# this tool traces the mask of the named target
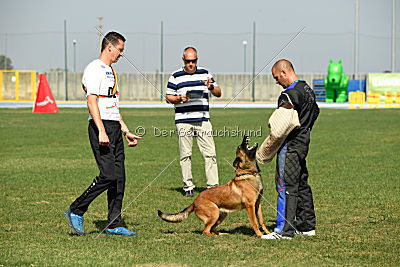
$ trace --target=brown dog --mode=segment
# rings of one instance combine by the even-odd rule
[[[249,218],[253,228],[257,236],[261,237],[262,235],[257,222],[257,217],[265,233],[269,233],[264,223],[261,208],[261,195],[263,192],[263,187],[259,169],[255,158],[258,142],[250,149],[248,145],[249,138],[244,136],[242,144],[237,148],[235,161],[233,162],[233,166],[236,167],[236,174],[235,178],[226,184],[213,187],[201,192],[191,205],[178,214],[165,214],[158,210],[158,214],[164,221],[176,223],[181,222],[188,218],[189,214],[194,211],[198,218],[206,224],[202,234],[212,236],[219,233],[215,229],[226,217],[229,212],[246,209]]]

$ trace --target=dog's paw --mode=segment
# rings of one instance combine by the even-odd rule
[[[211,237],[216,236],[215,234],[208,232],[203,232],[203,235],[206,235]]]

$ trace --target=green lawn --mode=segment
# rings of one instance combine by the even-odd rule
[[[0,224],[0,265],[165,265],[210,266],[321,265],[378,265],[400,266],[400,110],[333,110],[323,109],[312,133],[310,153],[308,157],[309,181],[313,189],[317,220],[317,236],[306,238],[298,236],[291,240],[272,241],[257,239],[244,210],[230,214],[219,228],[225,234],[212,238],[200,235],[204,225],[193,213],[186,222],[178,224],[165,223],[157,215],[157,208],[168,213],[179,212],[193,201],[182,196],[177,136],[169,133],[175,129],[172,109],[126,109],[121,111],[130,129],[140,126],[146,128],[146,134],[135,149],[126,147],[126,168],[127,178],[124,204],[125,208],[172,160],[176,159],[143,194],[124,211],[123,216],[128,228],[138,232],[140,236],[131,238],[101,235],[96,238],[106,224],[107,205],[105,193],[94,201],[85,215],[85,236],[72,236],[63,213],[74,199],[84,191],[98,173],[87,136],[87,109],[61,109],[60,114],[32,114],[30,109],[0,109],[0,138],[2,142],[0,152],[1,211]],[[234,177],[233,169],[225,160],[233,162],[236,148],[243,139],[231,130],[258,130],[262,126],[262,136],[252,137],[250,142],[262,142],[269,132],[265,125],[273,109],[213,109],[211,114],[214,130],[225,130],[225,136],[215,136],[220,182],[225,183]],[[275,190],[274,163],[261,166],[264,185],[264,197],[275,206],[277,194]],[[206,186],[203,161],[196,145],[193,156],[193,173],[198,192]],[[264,218],[269,228],[273,227],[277,212],[262,200]],[[159,136],[162,129],[165,136]]]

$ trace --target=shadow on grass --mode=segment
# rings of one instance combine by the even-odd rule
[[[235,228],[228,231],[223,230],[222,228],[220,229],[217,228],[217,232],[218,231],[223,234],[223,233],[232,234],[240,234],[244,235],[251,236],[255,235],[255,233],[252,227],[247,226],[243,225],[244,226],[239,226]]]
[[[171,191],[176,191],[180,193],[181,193],[182,197],[183,196],[185,195],[185,191],[181,188],[183,187],[180,187],[176,188],[170,188]],[[193,190],[197,193],[199,193],[207,189],[206,187],[197,187]]]
[[[243,226],[239,226],[235,228],[230,230],[226,230],[222,228],[218,229],[217,227],[217,231],[220,232],[220,235],[228,234],[231,235],[239,234],[247,236],[255,236],[255,233],[252,227],[244,225]],[[187,229],[182,229],[182,232],[180,232],[168,230],[167,231],[161,230],[159,231],[163,234],[177,235],[182,234],[192,233],[198,235],[202,235],[202,231],[200,230],[195,230],[191,231]],[[272,232],[275,226],[274,225],[270,227],[267,227],[268,230]],[[262,231],[261,227],[260,230]]]
[[[271,232],[273,232],[276,227],[277,227],[276,220],[272,219],[268,220],[269,221],[265,220],[266,228]]]
[[[219,229],[216,230],[219,231],[221,235],[226,234],[240,234],[248,236],[252,236],[255,235],[254,231],[251,227],[245,226],[239,226],[234,229],[230,230],[224,230],[223,228]],[[166,234],[170,234],[174,235],[185,234],[190,233],[198,235],[202,235],[202,230],[195,230],[191,231],[187,229],[182,229],[182,232],[171,231],[169,230],[166,231],[160,230],[161,233]]]
[[[70,232],[68,235],[71,237],[79,237],[82,235],[75,234],[77,233]]]
[[[96,227],[99,230],[97,231],[93,231],[88,234],[96,233],[99,233],[105,229],[108,225],[108,221],[106,220],[96,220],[98,221],[94,221],[94,223]],[[122,221],[122,227],[128,228],[129,229],[123,219]]]

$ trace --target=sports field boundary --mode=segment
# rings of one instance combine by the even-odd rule
[[[227,107],[225,103],[210,103],[210,108],[229,108],[276,108],[277,103],[245,102],[239,103],[230,103]],[[173,108],[171,104],[156,102],[128,102],[120,101],[120,108]],[[33,108],[33,102],[28,101],[24,102],[20,101],[0,101],[0,108]],[[57,101],[57,106],[60,108],[86,108],[87,106],[86,101]],[[318,102],[318,106],[321,108],[336,109],[348,109],[351,105],[348,103],[330,103]]]

